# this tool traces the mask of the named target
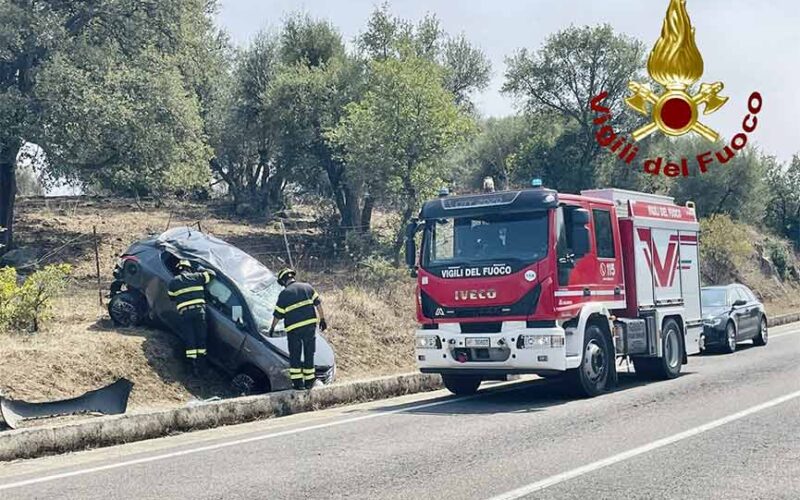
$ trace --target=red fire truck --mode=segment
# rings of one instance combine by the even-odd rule
[[[595,396],[616,383],[616,358],[629,357],[638,376],[666,379],[677,377],[689,354],[699,352],[702,330],[698,252],[699,227],[692,202],[680,207],[669,197],[615,189],[584,191],[579,195],[559,193],[534,182],[534,189],[459,196],[443,196],[425,203],[419,215],[408,227],[406,252],[409,265],[417,276],[417,312],[419,327],[415,334],[417,364],[423,373],[440,373],[448,390],[457,394],[474,394],[483,380],[504,380],[513,374],[564,375],[580,395]],[[415,238],[421,232],[421,251],[417,255]]]

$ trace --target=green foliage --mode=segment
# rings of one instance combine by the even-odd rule
[[[800,249],[800,156],[795,155],[789,165],[783,165],[773,161],[767,164],[767,174],[766,181],[769,200],[766,209],[766,222],[775,232],[794,242],[795,247]]]
[[[341,147],[349,167],[348,177],[363,183],[373,197],[383,202],[401,206],[402,214],[394,250],[397,261],[403,240],[403,228],[423,198],[432,196],[444,177],[445,159],[452,148],[469,136],[474,127],[472,121],[455,103],[454,96],[441,85],[441,69],[431,62],[416,56],[401,60],[390,59],[372,62],[370,70],[371,76],[368,90],[361,101],[347,106],[345,117],[329,135],[330,140]]]
[[[701,229],[700,238],[701,266],[702,274],[709,284],[724,284],[731,279],[736,278],[736,273],[755,252],[747,230],[744,226],[733,221],[728,215],[719,214],[700,220]]]
[[[379,290],[384,290],[400,282],[406,281],[410,278],[406,269],[395,266],[391,261],[379,256],[369,256],[357,263],[354,278],[361,284]]]
[[[30,275],[19,285],[15,269],[8,267],[0,269],[0,330],[12,329],[20,331],[37,332],[45,321],[49,320],[52,316],[52,300],[66,288],[67,282],[71,269],[69,265],[63,264],[48,266]]]
[[[755,148],[747,147],[725,165],[713,164],[706,173],[693,172],[687,177],[678,177],[673,180],[669,193],[681,204],[693,200],[697,206],[698,216],[707,217],[713,214],[727,214],[733,218],[757,225],[763,220],[765,207],[764,200],[767,194],[764,178],[771,159],[763,156]],[[699,154],[710,150],[715,152],[725,146],[720,143],[713,146],[700,137],[690,137],[665,142],[652,154],[662,156],[669,160],[677,161],[681,158],[693,159]]]
[[[785,244],[779,241],[770,238],[766,240],[765,251],[769,259],[774,266],[777,273],[782,280],[786,280],[792,277],[791,272],[792,266],[792,257],[790,252],[787,248]]]
[[[541,151],[541,147],[535,144],[528,148],[527,162],[529,170],[537,165],[546,181],[550,179],[550,185],[563,189],[573,191],[595,186],[600,162],[597,157],[601,151],[594,138],[595,128],[592,122],[595,116],[589,107],[590,100],[604,91],[609,93],[603,104],[611,109],[618,130],[626,130],[631,124],[624,122],[631,113],[622,113],[628,82],[638,78],[644,63],[645,48],[641,42],[626,36],[616,34],[609,25],[591,27],[571,27],[551,35],[540,49],[534,53],[523,48],[507,60],[506,80],[503,91],[521,100],[527,112],[535,116],[551,116],[569,135]],[[562,173],[570,178],[561,179]]]

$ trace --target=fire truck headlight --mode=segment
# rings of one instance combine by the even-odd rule
[[[521,342],[517,343],[519,348],[528,349],[555,348],[559,348],[564,346],[564,337],[557,335],[523,335],[521,338]]]
[[[441,343],[440,338],[436,335],[422,335],[416,337],[416,347],[419,349],[441,349]]]

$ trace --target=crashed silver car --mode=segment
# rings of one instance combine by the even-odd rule
[[[114,271],[109,310],[112,320],[120,326],[134,326],[151,322],[180,335],[179,316],[167,293],[177,260],[185,259],[215,271],[218,276],[207,287],[208,348],[209,360],[231,376],[235,390],[245,394],[289,389],[291,385],[288,375],[288,348],[286,336],[280,323],[274,337],[267,336],[272,320],[274,307],[281,289],[274,274],[257,260],[241,250],[217,238],[185,227],[168,230],[159,236],[133,243],[120,257]],[[319,331],[316,338],[316,378],[326,384],[333,381],[335,374],[334,351]]]

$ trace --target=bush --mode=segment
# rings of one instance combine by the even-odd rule
[[[728,215],[718,214],[700,221],[701,229],[700,241],[701,267],[704,276],[710,284],[722,284],[737,276],[738,270],[742,268],[749,258],[755,251],[745,226],[737,224]]]
[[[378,289],[390,287],[399,282],[409,280],[408,270],[401,268],[396,268],[390,261],[380,257],[371,256],[358,263],[355,274],[358,281],[365,285]]]
[[[790,278],[791,260],[791,256],[785,244],[771,239],[768,239],[765,246],[765,253],[774,266],[777,273],[783,281]]]
[[[48,266],[32,274],[19,285],[17,278],[16,270],[9,267],[0,269],[0,330],[12,329],[30,332],[38,332],[43,322],[52,318],[52,300],[65,289],[70,271],[70,266],[65,264]]]

